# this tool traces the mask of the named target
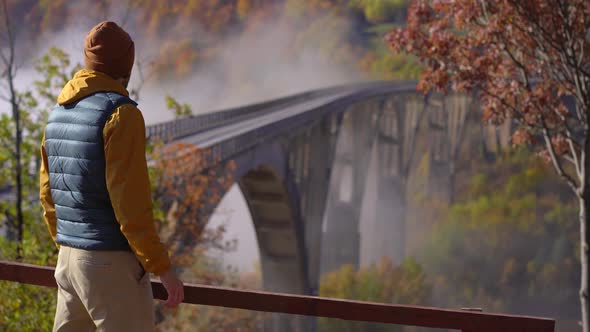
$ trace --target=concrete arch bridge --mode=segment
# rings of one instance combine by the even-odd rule
[[[448,95],[424,95],[416,90],[414,82],[369,82],[315,90],[267,102],[162,123],[147,127],[147,138],[164,137],[167,143],[176,142],[196,145],[209,151],[202,170],[223,178],[230,160],[236,166],[231,169],[233,179],[239,186],[250,210],[259,246],[264,290],[316,295],[321,271],[329,271],[345,263],[359,265],[361,203],[366,192],[369,168],[377,177],[375,220],[371,250],[377,255],[388,255],[398,261],[404,258],[406,247],[405,214],[407,183],[415,164],[414,157],[418,145],[426,147],[430,156],[429,179],[429,194],[438,196],[444,200],[452,200],[454,165],[465,130],[465,123],[477,105],[471,96]],[[214,201],[199,208],[198,223],[204,224],[225,192],[216,192]],[[186,247],[194,246],[192,239],[177,234]]]

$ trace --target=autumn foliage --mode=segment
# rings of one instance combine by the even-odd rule
[[[524,149],[511,152],[499,162],[491,164],[479,159],[469,175],[463,178],[457,204],[431,212],[436,223],[426,238],[420,254],[420,260],[433,285],[433,305],[445,307],[480,307],[489,312],[502,312],[552,317],[558,320],[558,331],[577,331],[572,328],[566,328],[579,319],[578,287],[580,282],[578,248],[579,226],[575,223],[577,211],[574,196],[569,189],[552,171],[551,166],[546,164]],[[420,208],[430,205],[422,202]]]
[[[235,165],[233,161],[223,162],[213,157],[211,150],[200,148],[191,144],[171,142],[163,145],[164,138],[154,138],[149,148],[151,181],[153,186],[153,198],[156,205],[156,219],[160,235],[171,252],[171,259],[176,269],[182,271],[183,279],[189,282],[211,285],[255,289],[261,289],[261,277],[259,272],[244,274],[221,265],[215,258],[209,257],[212,249],[218,251],[229,251],[234,249],[236,242],[225,238],[225,230],[223,226],[213,229],[206,227],[209,218],[225,193],[233,185]],[[157,303],[158,330],[165,331],[253,331],[259,328],[265,315],[250,311],[203,306],[187,305],[174,309],[167,309]]]
[[[497,124],[510,120],[515,127],[512,139],[514,144],[523,144],[532,148],[547,160],[576,196],[579,203],[581,282],[580,296],[584,331],[590,331],[589,267],[590,219],[588,212],[590,205],[590,89],[590,3],[586,0],[513,0],[479,1],[474,0],[442,1],[414,0],[408,9],[408,27],[395,29],[386,38],[395,51],[413,53],[427,66],[417,87],[426,92],[433,90],[447,92],[452,90],[462,92],[476,89],[479,93],[484,120]]]
[[[388,258],[383,257],[378,263],[368,267],[364,267],[357,270],[351,265],[344,265],[339,269],[322,276],[320,288],[320,296],[326,297],[386,303],[421,305],[428,305],[430,300],[432,288],[431,283],[423,269],[414,259],[407,259],[401,265],[395,266]],[[366,322],[356,322],[337,319],[320,318],[319,323],[319,331],[372,331],[395,332],[400,331],[402,327],[389,324],[385,324]]]
[[[543,1],[414,1],[409,9],[408,26],[403,29],[395,29],[387,37],[394,50],[416,54],[427,66],[422,76],[418,88],[424,91],[434,89],[445,92],[452,90],[462,92],[476,88],[481,91],[481,104],[485,121],[499,123],[512,118],[519,126],[513,137],[515,143],[543,143],[546,138],[553,143],[547,145],[547,154],[577,158],[581,147],[573,137],[576,127],[585,123],[590,101],[590,61],[587,55],[590,51],[590,42],[587,36],[590,26],[590,3],[584,0],[572,1]],[[566,100],[575,101],[576,107],[566,108]]]
[[[25,23],[26,29],[20,30],[24,38],[50,40],[67,28],[90,27],[96,22],[106,19],[114,20],[130,31],[135,38],[144,42],[136,59],[141,62],[153,64],[153,68],[161,78],[171,79],[188,78],[194,71],[237,51],[230,43],[245,36],[266,36],[275,32],[277,25],[289,25],[290,36],[284,36],[293,47],[288,50],[288,56],[298,58],[304,55],[302,51],[312,49],[320,52],[325,60],[345,65],[350,68],[364,70],[377,77],[403,78],[416,73],[416,63],[412,62],[409,69],[400,64],[406,60],[390,55],[380,38],[391,24],[402,24],[408,0],[315,0],[311,1],[287,0],[198,0],[183,1],[157,0],[102,1],[84,0],[76,1],[8,0],[14,20]],[[153,54],[146,54],[144,45],[153,50]]]
[[[164,240],[173,253],[172,257],[174,265],[180,268],[186,267],[193,263],[193,254],[196,246],[203,248],[213,247],[218,248],[224,248],[231,244],[222,242],[223,229],[212,231],[206,229],[208,219],[223,196],[233,183],[233,172],[235,165],[234,161],[222,162],[212,159],[210,150],[204,149],[188,144],[171,142],[167,144],[155,143],[150,152],[150,158],[152,162],[150,169],[151,180],[153,187],[153,200],[157,203],[160,210],[157,221],[161,233],[165,236]]]

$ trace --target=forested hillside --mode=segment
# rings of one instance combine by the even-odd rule
[[[325,56],[324,61],[337,62],[358,68],[376,77],[397,78],[415,77],[418,70],[414,63],[407,64],[403,57],[391,55],[381,37],[395,24],[404,25],[407,1],[395,0],[214,0],[171,1],[167,0],[130,0],[120,1],[108,0],[96,1],[86,0],[76,1],[10,0],[14,21],[27,23],[18,27],[18,32],[24,36],[47,39],[56,33],[71,26],[91,26],[93,22],[107,18],[116,20],[148,43],[157,43],[160,51],[156,60],[159,72],[163,75],[171,75],[175,78],[190,75],[192,70],[207,63],[229,50],[224,49],[227,41],[248,33],[254,33],[262,38],[281,27],[286,27],[294,33],[289,35],[290,52],[282,54],[286,57],[298,56],[299,51],[315,46]]]
[[[171,1],[154,0],[96,1],[9,1],[14,22],[25,22],[15,26],[14,32],[18,37],[18,46],[25,69],[29,60],[46,52],[49,47],[56,46],[70,53],[74,61],[81,61],[83,36],[95,23],[108,18],[122,24],[132,35],[136,43],[137,57],[131,82],[149,92],[142,95],[141,104],[148,124],[169,119],[159,116],[164,105],[153,95],[173,90],[175,97],[190,103],[198,113],[274,98],[316,88],[368,79],[400,79],[417,78],[420,70],[414,57],[391,54],[383,38],[393,25],[403,25],[405,20],[405,1],[330,0],[312,1],[291,0]]]

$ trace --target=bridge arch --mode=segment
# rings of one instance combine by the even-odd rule
[[[236,166],[234,178],[243,195],[250,213],[256,236],[259,251],[262,276],[262,285],[265,290],[304,294],[309,292],[303,226],[297,207],[299,203],[299,195],[289,175],[287,154],[280,141],[261,144],[247,153],[240,154],[234,161]]]

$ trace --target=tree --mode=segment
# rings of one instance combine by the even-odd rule
[[[2,35],[7,41],[6,45],[0,52],[0,65],[2,69],[2,78],[5,84],[0,87],[1,91],[0,98],[7,102],[11,112],[0,114],[0,163],[3,167],[0,171],[0,187],[7,186],[11,188],[11,199],[0,201],[0,214],[4,220],[7,231],[7,237],[15,242],[16,251],[12,259],[22,259],[24,255],[22,245],[27,237],[25,233],[31,230],[26,228],[40,220],[37,215],[38,202],[36,198],[39,192],[38,171],[40,164],[39,144],[40,144],[49,109],[53,106],[57,97],[55,91],[56,87],[60,88],[68,81],[70,63],[68,57],[60,50],[53,48],[44,56],[33,63],[34,68],[42,79],[33,82],[34,88],[21,91],[17,90],[15,83],[16,75],[20,65],[17,59],[21,59],[21,54],[17,53],[17,36],[10,18],[13,8],[8,5],[6,1],[2,1]]]
[[[16,242],[0,236],[0,258],[7,259],[17,258],[28,263],[44,265],[55,265],[57,260],[57,251],[43,221],[38,199],[39,188],[38,171],[40,163],[39,146],[49,111],[54,104],[59,90],[69,79],[79,66],[71,66],[68,55],[56,48],[51,48],[48,53],[34,62],[36,73],[40,79],[33,82],[33,89],[20,92],[14,90],[21,130],[21,152],[20,157],[22,161],[21,191],[22,199],[22,237]],[[55,312],[56,294],[53,289],[4,281],[0,285],[0,326],[10,330],[21,331],[50,330]],[[9,147],[6,142],[14,142],[13,138],[16,125],[9,114],[2,114],[0,119],[0,142],[5,142],[0,148],[0,163],[15,164],[14,147]],[[0,211],[13,220],[16,216],[14,202],[0,202]],[[14,168],[0,171],[0,183],[15,183]]]
[[[386,37],[395,51],[416,54],[427,66],[417,87],[424,91],[435,90],[446,92],[450,90],[462,92],[477,89],[480,93],[480,100],[485,120],[498,124],[504,121],[513,121],[516,129],[512,137],[513,143],[528,145],[546,159],[575,194],[579,203],[581,274],[580,296],[583,331],[590,332],[590,270],[590,122],[590,19],[590,3],[586,0],[514,0],[480,1],[473,0],[445,1],[414,0],[409,9],[407,27],[395,29]]]
[[[7,44],[2,49],[0,53],[0,58],[2,61],[2,77],[6,83],[7,94],[1,97],[10,104],[12,119],[5,118],[3,123],[11,127],[12,135],[12,140],[5,140],[2,145],[7,151],[10,166],[13,173],[13,178],[8,184],[16,189],[14,213],[9,210],[5,210],[5,215],[8,226],[8,235],[12,238],[16,237],[17,245],[17,259],[22,258],[21,244],[23,240],[23,227],[24,223],[23,210],[23,177],[22,171],[23,165],[22,154],[23,118],[21,120],[20,99],[15,88],[15,77],[17,72],[16,41],[14,28],[10,19],[7,1],[3,0],[1,4],[2,9],[3,38]]]
[[[508,312],[518,314],[551,316],[559,320],[562,331],[572,331],[562,326],[579,317],[577,295],[580,274],[577,264],[577,224],[571,222],[577,214],[576,202],[567,186],[554,175],[550,166],[545,164],[524,148],[501,155],[502,162],[491,164],[482,159],[478,160],[472,175],[464,174],[464,179],[471,180],[460,193],[460,202],[435,212],[436,224],[418,255],[433,283],[433,305],[444,307],[483,307],[485,311]],[[423,202],[420,207],[425,210],[430,207]]]
[[[249,310],[197,305],[183,305],[175,309],[163,309],[165,313],[174,317],[158,325],[159,331],[195,331],[199,332],[216,331],[261,331],[263,319],[267,318],[269,314]],[[183,275],[185,279],[202,284],[245,289],[261,290],[261,272],[259,268],[251,273],[241,273],[236,270],[224,267],[216,258],[209,257],[205,254],[193,257],[193,264],[191,268],[187,269]]]
[[[355,271],[352,265],[344,265],[338,270],[327,274],[322,277],[320,288],[320,296],[336,298],[387,303],[400,303],[414,305],[427,305],[430,300],[431,286],[422,267],[412,259],[406,259],[400,266],[394,266],[388,258],[382,258],[377,264]],[[400,331],[400,327],[389,324],[362,322],[355,322],[342,320],[321,318],[319,326],[321,331]]]
[[[351,0],[350,5],[363,11],[365,18],[369,21],[373,23],[381,23],[391,21],[393,17],[403,12],[399,9],[406,8],[408,0]]]
[[[215,261],[206,257],[208,249],[227,251],[234,250],[236,242],[224,239],[225,229],[223,225],[215,229],[206,228],[210,216],[225,194],[233,184],[235,165],[233,161],[222,162],[214,158],[211,150],[188,144],[171,141],[170,137],[162,137],[150,137],[148,148],[150,181],[152,186],[152,195],[156,225],[162,240],[172,253],[171,258],[172,263],[177,272],[182,272],[185,280],[198,281],[202,283],[218,285],[227,280],[215,264],[203,264]],[[167,109],[174,114],[176,123],[194,115],[190,104],[179,102],[170,96],[166,96]],[[241,320],[232,314],[222,320],[213,316],[224,316],[215,310],[204,311],[210,313],[211,325],[227,327]],[[159,302],[155,311],[158,323],[168,325],[173,324],[164,322],[167,311]],[[180,325],[186,324],[186,320],[190,321],[202,310],[183,310],[186,319]],[[243,320],[255,325],[257,317],[246,313]],[[180,326],[175,326],[173,330],[178,330]],[[234,313],[239,315],[239,311],[230,311]]]

